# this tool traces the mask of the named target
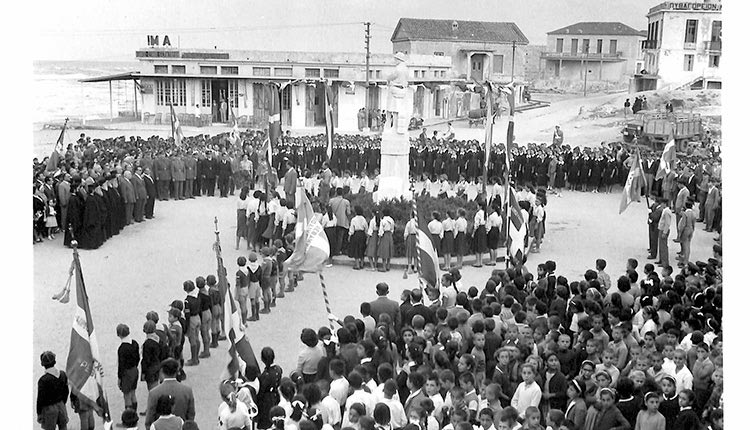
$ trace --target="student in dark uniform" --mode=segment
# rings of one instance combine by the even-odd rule
[[[598,193],[601,185],[601,181],[603,173],[603,160],[600,155],[598,155],[590,161],[591,170],[590,172],[588,184],[592,189],[592,193]]]

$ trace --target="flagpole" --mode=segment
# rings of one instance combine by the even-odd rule
[[[175,134],[174,121],[175,117],[174,108],[173,104],[170,104],[170,113],[171,133],[173,141],[176,145],[175,138]]]
[[[328,315],[332,315],[332,312],[325,282],[322,272],[322,269],[318,272],[322,290],[327,313]],[[330,318],[326,318],[328,319],[330,328],[333,333],[335,330],[333,322]]]
[[[422,271],[421,259],[419,247],[418,241],[415,247],[416,251],[415,256],[418,280],[421,290],[424,290],[424,284],[423,279],[421,275]],[[419,229],[419,225],[418,212],[415,192],[413,182],[411,186],[412,196],[412,217],[416,224],[417,229]],[[419,241],[419,234],[416,235],[416,240]],[[408,260],[407,262],[407,266],[406,270],[408,270]]]
[[[645,171],[642,157],[640,156],[640,152],[638,148],[635,149],[638,153],[638,158],[641,171],[641,177],[645,177]],[[648,190],[647,189],[645,195],[647,206],[647,207],[651,207],[649,200]],[[646,185],[644,180],[644,182],[644,188]]]
[[[494,121],[494,117],[492,114],[492,88],[491,84],[488,80],[486,83],[487,91],[485,103],[486,102],[485,146],[483,177],[483,184],[486,204],[487,206],[487,210],[485,210],[485,218],[488,218],[490,198],[488,190],[488,177],[489,161],[492,142],[492,129]]]

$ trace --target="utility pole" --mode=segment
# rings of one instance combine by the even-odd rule
[[[516,42],[517,41],[513,40],[512,45],[512,58],[511,77],[511,82],[515,81],[514,80],[514,72],[515,62],[516,46]]]
[[[589,48],[587,45],[585,48],[584,68],[583,73],[584,71],[584,87],[583,96],[586,97],[587,93],[587,82],[588,68],[587,70],[588,65],[587,60],[588,60]]]
[[[370,41],[371,37],[370,32],[370,28],[371,22],[364,22],[365,28],[365,38],[366,60],[366,75],[365,98],[365,124],[364,128],[368,133],[370,129],[370,122],[369,99],[369,85],[370,57]]]

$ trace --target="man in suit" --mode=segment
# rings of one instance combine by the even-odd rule
[[[228,158],[226,153],[222,153],[218,165],[218,169],[217,173],[218,179],[218,185],[220,193],[220,197],[228,197],[229,185],[229,179],[232,173],[232,169],[230,160]]]
[[[397,332],[399,332],[401,328],[401,319],[398,302],[388,299],[389,286],[386,282],[377,283],[376,291],[378,298],[370,303],[370,307],[371,309],[370,314],[377,323],[381,314],[388,314],[392,321]]]
[[[158,418],[156,414],[156,406],[160,397],[165,396],[170,396],[174,398],[173,414],[185,420],[193,420],[195,417],[195,402],[192,390],[189,386],[180,382],[176,379],[179,369],[179,362],[173,358],[168,358],[162,361],[160,370],[162,382],[148,392],[148,404],[145,421],[146,428],[149,428],[154,421]]]
[[[194,184],[197,174],[197,160],[195,156],[196,152],[191,155],[187,154],[183,157],[183,161],[185,166],[185,185],[183,198],[193,199]]]
[[[697,216],[693,210],[693,201],[689,198],[685,204],[685,209],[681,217],[678,225],[677,232],[681,250],[679,254],[680,260],[679,267],[683,267],[689,263],[691,241],[694,233],[696,220]]]
[[[295,170],[291,161],[287,161],[286,166],[286,172],[284,176],[284,186],[285,198],[287,202],[292,202],[294,208],[296,207],[295,200],[295,196],[297,184],[298,175],[296,169]]]
[[[132,182],[134,186],[136,199],[134,211],[134,218],[136,222],[143,222],[144,219],[145,207],[148,196],[143,176],[143,168],[139,166],[135,170],[136,174],[132,177]]]
[[[203,189],[208,196],[213,196],[215,191],[216,186],[216,182],[217,164],[212,152],[208,151],[206,154],[206,157],[203,161],[203,167],[201,170],[203,174]]]
[[[697,193],[699,181],[698,177],[695,174],[693,168],[687,167],[685,172],[686,182],[686,186],[690,194],[694,201],[697,200]]]
[[[125,205],[125,217],[126,225],[129,225],[133,223],[133,213],[136,200],[135,190],[132,181],[131,183],[132,173],[128,170],[123,173],[122,180],[119,181],[119,191],[123,198]]]
[[[178,152],[171,157],[170,164],[170,168],[171,178],[173,182],[173,198],[180,200],[184,199],[183,195],[186,177],[186,167],[181,154]]]
[[[659,230],[658,225],[661,218],[663,208],[659,203],[654,202],[651,207],[651,211],[648,216],[649,238],[649,252],[648,259],[657,259],[658,250]]]
[[[157,192],[155,182],[151,175],[152,173],[149,168],[145,168],[143,178],[147,193],[147,199],[145,205],[144,212],[146,219],[154,219],[154,211],[155,201],[157,196]]]
[[[659,167],[659,162],[655,158],[653,154],[647,154],[644,165],[644,170],[646,181],[646,195],[649,196],[653,194],[654,188],[654,179]]]
[[[713,230],[714,219],[718,205],[719,197],[719,191],[714,180],[710,179],[708,183],[708,190],[705,203],[705,224],[706,226],[704,230],[708,232],[712,232]]]
[[[343,197],[343,188],[339,187],[336,190],[336,196],[330,200],[330,205],[337,220],[337,223],[335,233],[335,242],[331,250],[331,256],[335,255],[339,255],[342,251],[344,244],[344,239],[349,229],[350,225],[349,216],[351,212],[349,199],[348,200]]]
[[[65,231],[67,224],[67,216],[68,204],[70,200],[71,196],[70,185],[71,175],[66,173],[63,178],[63,180],[59,183],[57,188],[58,202],[60,206],[60,227],[61,231]]]
[[[411,293],[411,300],[412,306],[406,313],[406,318],[403,324],[412,325],[413,317],[420,314],[424,319],[426,323],[436,324],[435,312],[430,308],[424,305],[422,301],[422,290],[414,288]]]
[[[679,179],[677,185],[679,190],[675,199],[674,209],[675,217],[675,225],[679,232],[679,226],[680,220],[685,209],[685,204],[690,194],[688,189],[686,185],[687,179],[683,177]],[[677,237],[673,242],[679,242]]]

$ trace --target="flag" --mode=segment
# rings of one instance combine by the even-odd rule
[[[516,197],[515,192],[512,188],[509,188],[508,209],[508,250],[511,260],[516,262],[516,264],[521,264],[525,255],[525,243],[527,232],[527,228],[522,215],[521,210]]]
[[[672,136],[669,142],[666,144],[662,153],[658,170],[655,176],[655,181],[665,177],[669,173],[673,170],[676,159],[676,150],[674,137]]]
[[[326,129],[327,147],[326,149],[327,159],[330,160],[332,154],[333,142],[334,131],[333,112],[333,93],[331,88],[326,81],[324,82],[325,96],[325,111]]]
[[[633,161],[631,164],[630,169],[625,186],[624,187],[619,211],[620,215],[628,206],[632,201],[640,202],[640,195],[642,186],[645,184],[645,176],[641,165],[640,152],[636,149]]]
[[[515,109],[514,92],[514,87],[504,87],[502,91],[506,93],[507,95],[509,106],[509,119],[506,138],[506,151],[510,151],[514,144],[514,113]]]
[[[268,87],[269,95],[269,128],[268,135],[272,146],[274,145],[278,145],[281,137],[281,113],[280,106],[279,87],[274,83],[269,83]]]
[[[489,168],[490,153],[492,146],[493,132],[494,120],[493,107],[492,88],[491,83],[487,82],[487,91],[485,103],[486,105],[485,132],[485,156],[484,165],[485,173]]]
[[[184,137],[179,120],[174,110],[174,105],[170,104],[171,119],[172,129],[172,134],[176,144],[181,145]]]
[[[323,264],[330,255],[330,247],[329,243],[319,219],[313,211],[312,206],[305,192],[304,188],[298,185],[296,189],[295,201],[297,202],[296,212],[297,220],[295,231],[295,248],[291,256],[285,262],[289,270],[304,272],[318,272],[322,270]]]
[[[230,139],[235,146],[241,146],[241,140],[240,131],[238,125],[238,121],[232,108],[230,104],[229,108],[230,116],[230,123],[232,130],[230,133]]]
[[[224,325],[229,343],[228,353],[230,358],[226,368],[222,373],[222,379],[236,379],[238,375],[244,378],[247,366],[253,366],[259,369],[258,363],[244,327],[241,321],[240,313],[238,304],[233,298],[228,286],[227,274],[223,262],[220,246],[218,228],[216,232],[217,237],[214,247],[217,257],[217,269],[219,289],[223,297],[224,315]]]
[[[73,263],[75,267],[76,298],[77,302],[76,312],[73,321],[70,346],[66,368],[68,379],[72,394],[76,395],[82,403],[86,403],[100,415],[106,423],[111,421],[107,398],[103,388],[103,380],[104,372],[99,356],[99,351],[87,295],[77,250],[74,247],[73,256]]]
[[[420,276],[429,286],[434,287],[438,286],[439,276],[439,262],[438,255],[428,235],[419,227],[417,230],[417,251],[419,254],[420,260]]]
[[[67,126],[68,118],[66,118],[60,134],[49,158],[45,170],[47,172],[52,172],[57,170],[59,162],[61,158],[61,153],[64,147],[64,136]]]

